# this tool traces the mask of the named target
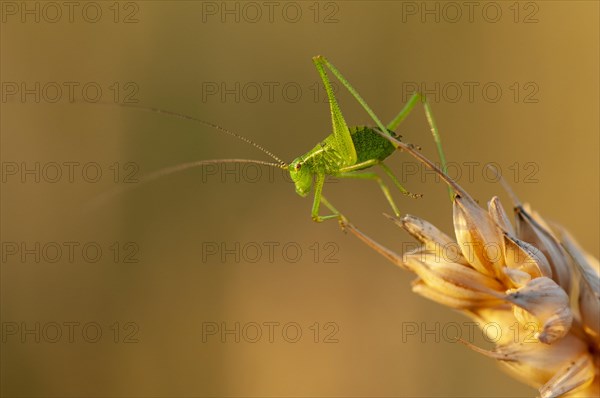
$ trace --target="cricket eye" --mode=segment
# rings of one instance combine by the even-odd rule
[[[302,165],[301,163],[297,163],[295,166],[295,170],[298,171],[301,169]]]

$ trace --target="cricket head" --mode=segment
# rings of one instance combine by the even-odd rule
[[[310,191],[312,187],[313,176],[310,168],[306,165],[301,157],[297,157],[288,167],[290,174],[290,176],[295,185],[296,191],[299,195],[303,197],[307,196]]]

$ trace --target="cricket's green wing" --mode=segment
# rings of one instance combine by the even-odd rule
[[[344,160],[344,166],[347,166],[355,164],[357,160],[357,155],[349,130],[335,97],[332,87],[322,63],[322,59],[319,57],[314,57],[313,61],[321,77],[329,100],[332,118],[333,130],[333,134],[336,146],[334,149],[341,155]]]

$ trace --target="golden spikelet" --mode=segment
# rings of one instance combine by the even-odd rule
[[[458,185],[444,176],[456,193],[453,203],[454,240],[425,220],[409,215],[394,221],[423,244],[418,249],[399,255],[380,245],[347,222],[343,226],[397,265],[418,275],[412,286],[414,292],[448,307],[461,311],[482,326],[493,322],[500,326],[502,332],[493,350],[488,351],[464,342],[471,348],[498,361],[516,378],[538,389],[542,398],[569,396],[586,397],[600,397],[599,357],[600,353],[600,270],[597,260],[585,252],[565,230],[559,227],[552,227],[530,208],[515,201],[515,220],[514,227],[497,197],[490,199],[487,211],[482,208]],[[443,173],[419,154],[411,152],[412,147],[406,146],[406,150],[437,172]],[[516,334],[515,325],[520,329]]]

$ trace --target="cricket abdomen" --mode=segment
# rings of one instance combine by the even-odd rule
[[[380,135],[372,128],[364,126],[358,126],[349,128],[352,140],[354,144],[357,155],[357,164],[372,159],[377,159],[382,161],[389,156],[395,151],[394,145],[388,140]],[[397,135],[393,131],[388,130],[392,136],[397,138]]]

